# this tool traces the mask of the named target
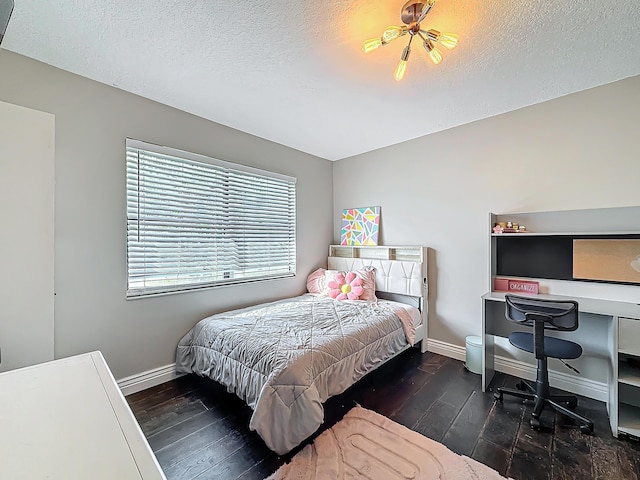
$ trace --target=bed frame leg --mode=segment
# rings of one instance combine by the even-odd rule
[[[427,340],[426,338],[422,340],[421,339],[420,346],[420,350],[423,354],[427,352]]]

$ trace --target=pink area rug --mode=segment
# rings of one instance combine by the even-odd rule
[[[354,479],[388,480],[402,479],[477,480],[504,479],[496,471],[468,457],[457,455],[443,445],[369,410],[357,406],[347,413],[342,420],[316,438],[313,444],[307,446],[292,458],[291,462],[283,466],[267,480]]]

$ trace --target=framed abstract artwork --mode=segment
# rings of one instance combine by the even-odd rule
[[[380,218],[380,206],[375,207],[367,207],[348,209],[343,210],[342,215],[341,238],[341,245],[346,246],[362,246],[367,245],[374,246],[378,245],[378,241]]]

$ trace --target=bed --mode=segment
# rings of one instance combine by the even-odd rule
[[[371,279],[375,284],[376,297],[374,301],[352,300],[337,300],[327,294],[309,293],[295,297],[214,315],[198,322],[179,342],[176,354],[177,372],[193,373],[213,379],[244,400],[254,410],[249,426],[262,437],[266,445],[278,454],[287,453],[315,432],[324,420],[323,403],[330,397],[341,393],[365,375],[406,349],[419,344],[422,352],[426,351],[427,325],[425,247],[345,247],[331,247],[326,276],[330,279],[333,271],[354,272],[375,272]]]

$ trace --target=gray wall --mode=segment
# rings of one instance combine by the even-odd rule
[[[0,372],[48,361],[54,359],[54,207],[55,119],[53,115],[6,103],[0,101],[0,204],[0,213]]]
[[[336,162],[334,166],[334,212],[339,213],[343,208],[381,205],[381,244],[421,244],[433,248],[429,268],[431,305],[429,337],[444,342],[464,346],[466,335],[479,335],[481,328],[481,295],[488,290],[489,212],[501,213],[563,210],[640,205],[640,134],[640,76],[638,76],[420,138],[383,149]],[[340,238],[340,218],[339,214],[334,217],[334,241]]]
[[[100,349],[117,379],[172,363],[177,342],[200,318],[222,310],[303,293],[307,273],[326,263],[327,247],[332,238],[332,163],[188,114],[169,107],[72,74],[0,49],[0,100],[54,114],[56,127],[55,182],[55,356],[60,357]],[[133,138],[297,177],[297,214],[298,275],[292,279],[276,280],[145,299],[126,301],[125,137]]]

